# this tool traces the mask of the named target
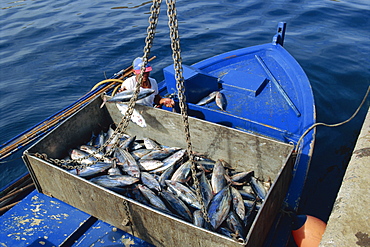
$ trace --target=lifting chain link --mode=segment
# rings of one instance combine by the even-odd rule
[[[145,42],[144,52],[143,59],[143,65],[142,65],[138,83],[136,85],[135,92],[133,96],[130,100],[128,109],[123,119],[119,124],[115,130],[119,129],[120,133],[125,133],[130,119],[133,112],[134,108],[142,82],[143,75],[145,71],[153,41],[160,11],[161,0],[153,0],[151,8],[151,15],[149,18],[149,26],[147,29],[147,36]],[[123,203],[127,218],[129,224],[131,228],[132,235],[134,235],[132,220],[127,201],[124,199]]]
[[[145,45],[144,49],[143,62],[137,85],[136,83],[135,91],[133,96],[130,100],[128,105],[128,109],[112,135],[111,139],[113,139],[115,135],[125,133],[132,115],[138,96],[142,82],[143,75],[145,71],[154,38],[160,12],[160,6],[162,0],[153,0],[151,8],[151,15],[149,18],[149,26],[147,29],[147,36],[145,40]],[[110,152],[105,153],[104,157],[109,156],[113,150],[118,146],[118,142],[114,142]],[[113,141],[109,140],[107,141]]]
[[[181,53],[180,44],[180,39],[178,31],[177,11],[175,5],[176,0],[166,0],[167,6],[167,13],[169,20],[168,24],[170,29],[171,46],[173,53],[174,66],[176,82],[176,85],[178,92],[179,105],[181,110],[181,114],[183,119],[184,129],[187,145],[187,150],[191,164],[192,176],[196,190],[197,200],[201,205],[201,209],[203,214],[203,218],[208,222],[210,221],[206,207],[202,198],[201,191],[198,179],[196,175],[196,171],[195,167],[194,156],[192,149],[187,111],[185,91],[183,73]]]

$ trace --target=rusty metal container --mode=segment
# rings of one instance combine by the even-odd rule
[[[35,153],[45,154],[49,157],[62,159],[67,155],[69,149],[87,142],[90,138],[93,131],[98,132],[113,123],[120,123],[122,116],[115,104],[107,104],[103,109],[99,107],[102,102],[102,98],[98,97],[69,118],[30,148],[24,152],[23,158],[39,192],[59,199],[95,217],[130,233],[132,229],[127,226],[128,217],[124,208],[124,201],[127,201],[135,235],[144,240],[157,246],[261,246],[277,214],[281,207],[289,186],[293,169],[292,146],[281,142],[190,117],[189,121],[193,147],[194,151],[208,154],[213,159],[222,158],[238,170],[254,170],[257,177],[264,179],[272,178],[273,182],[266,199],[258,213],[244,242],[240,243],[217,233],[209,231],[163,213],[74,175],[59,167],[35,156]],[[156,140],[160,143],[169,146],[186,147],[182,119],[180,114],[138,105],[134,106],[146,120],[147,128],[142,128],[131,122],[126,130],[128,134],[137,136],[137,138],[148,137]]]

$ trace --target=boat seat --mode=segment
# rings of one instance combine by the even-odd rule
[[[218,78],[210,75],[198,69],[191,66],[183,65],[183,72],[184,82],[186,101],[190,103],[196,103],[214,91],[219,90],[218,82]],[[163,70],[167,88],[169,94],[177,93],[175,73],[173,64],[164,68]]]
[[[241,90],[247,95],[255,97],[258,96],[265,87],[269,81],[266,77],[262,76],[252,73],[243,72],[234,70],[230,70],[228,73],[221,78],[222,85],[227,88],[229,86],[234,89],[239,91]]]

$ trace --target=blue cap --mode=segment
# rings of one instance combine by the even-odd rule
[[[134,59],[132,66],[133,66],[133,69],[137,75],[138,74],[141,72],[141,68],[143,64],[143,60],[142,57],[138,57]],[[152,71],[152,68],[148,62],[146,65],[145,73],[146,72],[148,72]]]

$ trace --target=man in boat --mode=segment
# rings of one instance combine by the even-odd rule
[[[169,107],[174,107],[174,101],[169,98],[162,98],[159,94],[157,81],[153,78],[149,77],[152,68],[148,62],[146,65],[145,71],[143,74],[141,88],[147,88],[155,90],[155,92],[147,97],[137,101],[138,104],[150,106],[156,105],[154,106],[158,107],[164,106]],[[123,82],[119,91],[130,90],[135,90],[141,72],[141,68],[143,63],[142,57],[138,57],[134,59],[132,66],[135,75],[127,79]]]

